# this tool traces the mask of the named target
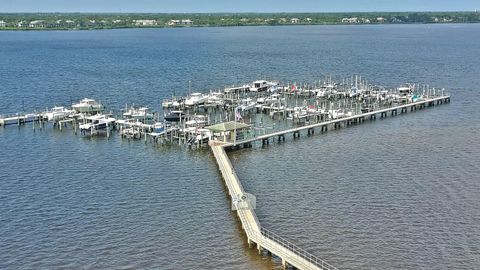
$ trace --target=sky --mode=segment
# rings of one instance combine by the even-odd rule
[[[471,11],[480,9],[480,0],[328,0],[238,0],[234,1],[230,0],[0,0],[0,13],[11,12],[126,12],[169,13],[178,13],[241,12],[356,12],[381,11]]]

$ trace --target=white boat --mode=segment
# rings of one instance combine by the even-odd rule
[[[19,122],[20,116],[18,115],[14,116],[8,115],[10,116],[1,116],[0,119],[0,125],[4,126],[7,125],[18,124]]]
[[[166,99],[162,101],[162,108],[169,108],[173,107],[173,100],[170,100]]]
[[[202,129],[208,122],[208,117],[205,115],[192,115],[194,116],[189,116],[189,117],[185,123],[185,124],[187,128],[192,127],[197,128],[201,127]]]
[[[178,101],[176,97],[171,98],[173,99],[164,99],[162,102],[162,107],[165,108],[175,108],[180,106],[180,102]]]
[[[89,131],[91,132],[101,130],[112,127],[115,123],[116,119],[106,115],[93,115],[95,116],[90,116],[83,118],[86,123],[79,125],[80,132],[84,132]]]
[[[285,109],[285,107],[280,100],[273,102],[270,106],[271,110],[276,111],[280,111]]]
[[[350,90],[347,93],[346,91],[346,96],[352,98],[359,96],[363,91],[364,90],[360,89],[356,86],[352,86]]]
[[[151,135],[156,136],[161,135],[166,133],[166,128],[165,124],[160,122],[157,122],[152,125],[152,131]]]
[[[241,101],[240,108],[243,111],[248,111],[254,109],[256,105],[256,101],[255,103],[251,98],[246,98]]]
[[[100,112],[105,108],[102,104],[98,102],[93,99],[85,98],[78,103],[73,105],[72,107],[76,112],[80,113],[84,113],[95,114]]]
[[[307,117],[308,116],[308,112],[306,108],[304,107],[294,107],[294,110],[291,112],[289,114],[287,118],[288,119],[292,120],[293,119],[302,119]]]
[[[249,88],[249,91],[254,92],[261,92],[263,91],[274,92],[279,90],[278,83],[279,82],[275,82],[263,80],[257,80],[256,82],[255,80]]]
[[[344,110],[340,109],[336,110],[330,110],[328,111],[330,119],[337,119],[346,117],[353,116],[353,112],[350,111],[346,112]]]
[[[144,122],[152,120],[154,117],[153,113],[151,113],[149,112],[149,108],[145,107],[136,108],[134,107],[129,108],[131,109],[127,109],[125,113],[123,113],[123,116],[126,118],[136,119]]]
[[[399,98],[402,103],[408,102],[407,101],[411,102],[413,97],[413,92],[414,90],[412,85],[410,84],[405,84],[397,88],[398,92],[398,100]]]
[[[317,89],[316,92],[317,93],[316,96],[318,98],[323,98],[327,96],[328,92],[328,90],[326,89]]]
[[[265,104],[269,105],[275,102],[279,101],[283,101],[284,99],[281,98],[280,94],[273,94],[271,95],[265,99]]]
[[[223,105],[224,102],[222,96],[223,98],[223,93],[219,92],[211,92],[207,97],[207,104],[214,106],[219,106]]]
[[[185,101],[185,105],[188,106],[192,106],[202,104],[206,102],[207,100],[207,96],[200,93],[192,93]]]
[[[48,111],[44,114],[48,121],[53,121],[62,119],[67,117],[75,113],[75,112],[76,111],[67,109],[64,107],[60,106],[58,107],[54,107],[49,111]]]

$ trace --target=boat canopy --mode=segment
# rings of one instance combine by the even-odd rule
[[[250,126],[249,125],[242,123],[233,121],[229,121],[229,122],[220,123],[218,124],[206,127],[208,129],[213,132],[223,132],[236,130],[248,128]]]

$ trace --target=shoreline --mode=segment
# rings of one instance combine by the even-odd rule
[[[95,27],[67,28],[63,27],[55,28],[31,28],[27,27],[23,28],[13,27],[8,27],[0,28],[0,32],[27,32],[34,31],[32,32],[65,31],[84,31],[107,30],[134,29],[171,29],[194,28],[224,28],[247,27],[273,27],[316,26],[357,26],[400,25],[454,25],[475,24],[479,24],[480,22],[445,22],[440,23],[424,22],[420,22],[416,23],[380,23],[358,24],[332,23],[287,24],[278,24],[274,25],[266,24],[237,25],[202,25],[180,26],[146,26],[102,27]]]

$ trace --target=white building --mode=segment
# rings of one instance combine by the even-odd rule
[[[358,23],[358,21],[359,21],[357,17],[353,17],[351,18],[344,18],[342,19],[342,23],[348,23],[352,24],[354,23]]]
[[[157,21],[155,20],[134,20],[135,25],[138,26],[153,26],[157,25]]]
[[[183,25],[192,25],[193,23],[193,21],[188,19],[184,19],[182,20],[171,20],[167,22],[169,23],[166,23],[170,26]]]
[[[361,21],[362,19],[362,23],[368,24],[372,22],[367,18],[362,18]]]
[[[356,17],[352,17],[354,18],[344,18],[342,19],[342,23],[358,23],[358,18]]]
[[[36,21],[32,21],[29,23],[29,27],[32,28],[44,28],[45,26],[45,21],[43,20],[34,20]]]
[[[381,17],[377,17],[376,19],[378,23],[383,23],[387,20],[385,18]]]
[[[2,20],[0,20],[0,27],[6,27],[6,22]]]
[[[306,18],[305,20],[307,23],[311,23],[312,21],[312,19],[311,18]]]
[[[301,20],[297,18],[293,18],[290,20],[292,24],[298,24],[300,21]]]

